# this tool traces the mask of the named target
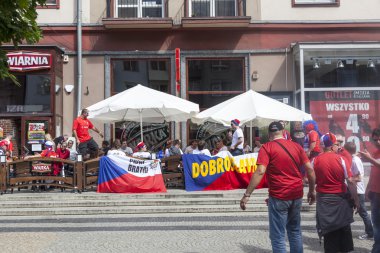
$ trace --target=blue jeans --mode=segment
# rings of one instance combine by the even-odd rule
[[[369,193],[369,197],[371,204],[371,213],[372,221],[374,236],[374,244],[372,249],[372,253],[379,253],[380,251],[380,193],[371,192]]]
[[[365,195],[363,194],[358,194],[359,199],[360,203],[360,207],[358,210],[358,212],[360,216],[363,220],[365,226],[365,230],[366,234],[370,237],[373,237],[373,229],[370,215],[367,212],[365,205]]]
[[[291,200],[286,201],[270,197],[269,196],[268,206],[269,216],[269,229],[272,248],[273,253],[286,253],[286,245],[285,230],[286,230],[288,237],[290,248],[290,253],[303,253],[303,245],[301,229],[300,225],[301,221],[300,211],[302,204],[302,198]]]
[[[236,148],[233,150],[229,152],[234,156],[236,156],[243,155],[244,154],[243,149]]]

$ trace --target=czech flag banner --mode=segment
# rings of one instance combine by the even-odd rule
[[[145,160],[136,158],[119,156],[115,155],[111,155],[109,156],[104,156],[100,159],[100,163],[97,192],[102,193],[135,193],[158,192],[166,192],[166,187],[165,187],[161,171],[159,160]]]
[[[185,189],[188,191],[223,190],[241,189],[247,187],[253,172],[256,170],[257,153],[254,153],[237,156],[232,156],[228,151],[218,152],[218,156],[211,157],[204,155],[185,154],[182,156],[185,178]],[[265,183],[263,179],[258,188],[263,188]]]

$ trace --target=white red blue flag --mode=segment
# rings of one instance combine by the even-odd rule
[[[114,155],[105,156],[100,159],[100,163],[97,192],[104,193],[135,193],[158,192],[166,192],[166,187],[165,187],[161,171],[159,160],[146,160],[130,157],[125,157]]]

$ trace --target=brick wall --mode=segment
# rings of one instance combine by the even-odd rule
[[[14,137],[12,138],[13,150],[13,156],[18,156],[19,154],[19,148],[20,148],[18,143],[21,143],[21,136],[19,136],[19,127],[16,120],[12,119],[0,119],[0,127],[3,128],[3,137],[0,137],[0,139],[4,139],[8,134],[10,134]]]

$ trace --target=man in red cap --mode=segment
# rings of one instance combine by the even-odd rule
[[[151,159],[151,155],[147,150],[147,148],[144,142],[139,142],[141,143],[138,143],[135,149],[135,151],[132,156],[135,157],[140,158]]]
[[[356,185],[352,177],[351,169],[347,167],[345,161],[342,156],[338,154],[339,145],[334,134],[330,133],[326,133],[320,140],[323,147],[323,153],[314,158],[313,164],[316,177],[317,205],[316,217],[318,233],[320,237],[324,236],[324,248],[325,252],[349,252],[353,250],[353,242],[350,224],[354,222],[353,215],[353,206],[347,194],[347,185],[354,201],[354,207],[359,208],[359,202]]]
[[[243,153],[244,135],[242,130],[239,125],[240,125],[240,121],[238,119],[234,119],[232,120],[231,121],[231,127],[235,130],[232,136],[232,140],[230,148],[230,153],[234,156],[243,155]]]

